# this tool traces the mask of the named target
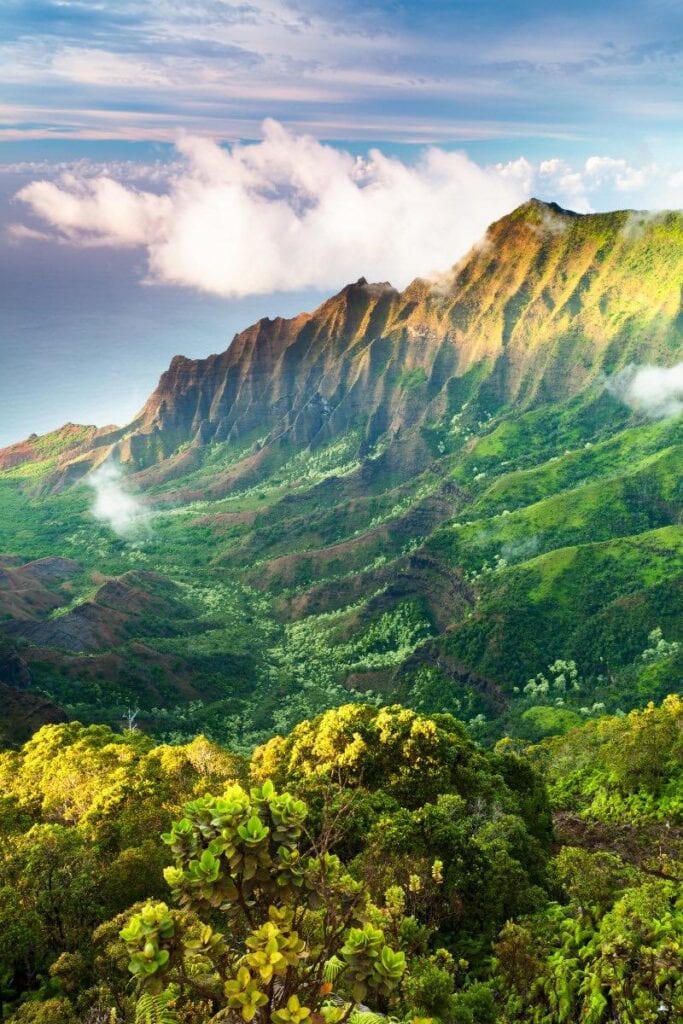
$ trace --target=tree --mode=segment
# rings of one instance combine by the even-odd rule
[[[306,804],[287,793],[278,794],[270,780],[248,792],[235,784],[222,797],[207,796],[186,805],[183,817],[162,837],[174,855],[175,864],[164,872],[179,910],[160,902],[145,905],[120,933],[130,953],[129,969],[137,980],[140,996],[189,1009],[201,1003],[204,1017],[283,1024],[307,1024],[315,1013],[328,1024],[345,1021],[366,997],[378,1010],[388,1011],[406,968],[405,953],[390,948],[381,925],[382,911],[372,905],[362,884],[350,877],[339,859],[305,833]],[[219,920],[225,932],[215,930]],[[333,987],[338,998],[330,1002]]]

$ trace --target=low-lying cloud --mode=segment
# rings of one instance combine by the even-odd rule
[[[83,161],[34,171],[45,176],[24,186],[15,196],[32,212],[36,223],[9,226],[14,242],[52,238],[71,245],[142,249],[147,254],[147,282],[183,286],[229,298],[290,290],[332,290],[362,275],[402,287],[417,275],[437,280],[482,237],[488,225],[534,194],[584,214],[596,208],[658,209],[681,207],[683,171],[668,164],[632,164],[623,159],[596,154],[574,164],[555,157],[534,164],[523,157],[504,163],[482,166],[464,154],[429,146],[415,162],[407,162],[372,148],[366,156],[357,156],[267,120],[260,142],[222,147],[210,138],[187,135],[177,141],[178,158],[171,163],[143,165],[122,161],[108,165]],[[567,222],[547,211],[541,228],[552,233],[564,230]],[[626,229],[643,220],[643,215],[634,215]]]
[[[608,389],[632,409],[654,419],[664,418],[679,415],[683,412],[683,362],[667,368],[650,365],[639,366],[630,365],[612,378],[607,385]]]
[[[149,511],[143,503],[126,488],[124,474],[119,466],[110,462],[105,462],[86,477],[86,481],[95,493],[92,511],[93,516],[111,528],[118,536],[127,538],[143,532],[148,525]]]
[[[428,148],[414,165],[373,150],[360,158],[304,135],[294,135],[275,121],[266,121],[261,142],[224,149],[207,138],[185,137],[177,143],[183,162],[158,191],[152,191],[102,175],[92,177],[67,174],[57,181],[32,181],[17,196],[62,240],[73,244],[146,248],[149,281],[190,287],[223,296],[240,296],[309,288],[329,289],[364,275],[371,280],[386,280],[403,287],[412,279],[451,267],[482,235],[488,225],[531,195],[531,165],[524,159],[484,168],[461,153]]]

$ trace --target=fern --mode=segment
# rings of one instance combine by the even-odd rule
[[[334,983],[338,978],[343,970],[345,969],[346,965],[338,956],[332,956],[325,964],[323,972],[323,980],[328,983]],[[370,1024],[370,1022],[361,1022],[361,1024]]]
[[[382,1014],[370,1011],[366,1011],[354,1010],[348,1018],[348,1024],[387,1024],[387,1018]]]
[[[164,994],[143,993],[137,1001],[135,1011],[135,1024],[176,1024],[176,1014],[168,1007],[168,997]]]

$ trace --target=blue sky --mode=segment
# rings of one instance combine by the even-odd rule
[[[261,315],[292,313],[362,274],[403,285],[413,276],[443,270],[461,256],[492,220],[532,194],[584,211],[623,207],[683,206],[683,5],[679,2],[523,3],[314,0],[2,0],[0,15],[0,444],[72,420],[123,421],[133,413],[175,351],[198,357],[227,345],[233,333]]]
[[[8,142],[66,139],[172,141],[179,125],[224,139],[257,138],[263,117],[272,117],[328,140],[414,144],[467,144],[475,153],[500,158],[522,150],[528,158],[545,155],[588,155],[598,144],[623,157],[680,149],[671,137],[680,127],[683,41],[683,6],[667,0],[553,5],[539,2],[377,2],[370,4],[347,0],[258,0],[234,3],[212,0],[4,0],[0,8],[0,65],[2,69],[2,137]]]

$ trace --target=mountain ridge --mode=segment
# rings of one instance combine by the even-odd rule
[[[403,700],[413,708],[454,711],[487,739],[565,724],[604,702],[612,711],[662,697],[672,689],[664,668],[641,660],[653,630],[661,629],[668,645],[682,639],[683,417],[649,418],[606,381],[631,364],[676,364],[682,357],[683,214],[579,214],[532,201],[492,225],[484,240],[439,280],[417,279],[402,291],[360,278],[307,314],[258,322],[237,335],[229,349],[198,361],[176,356],[136,418],[123,428],[68,427],[9,449],[0,476],[0,545],[8,583],[1,633],[21,651],[32,685],[84,721],[118,721],[128,706],[143,707],[143,724],[152,730],[200,728],[242,745],[348,699]],[[21,564],[42,558],[69,558],[75,570],[58,588],[27,588]],[[125,589],[133,571],[146,581],[125,619],[111,611],[108,580]],[[554,692],[547,666],[574,660],[582,677],[577,693]],[[122,467],[98,477],[86,474],[107,460]],[[116,519],[121,502],[131,521]]]
[[[362,449],[448,413],[454,381],[479,394],[489,412],[512,403],[520,408],[573,395],[603,374],[617,371],[630,361],[665,360],[674,349],[681,318],[680,280],[683,275],[683,248],[663,243],[683,237],[681,213],[643,214],[631,211],[583,215],[532,199],[490,226],[484,238],[446,274],[434,281],[416,278],[401,293],[386,282],[370,284],[362,277],[311,311],[292,318],[263,318],[236,335],[227,350],[194,360],[176,355],[139,413],[124,428],[102,428],[70,458],[62,458],[55,486],[74,481],[108,457],[140,472],[175,459],[182,448],[203,446],[212,441],[267,447],[286,438],[295,444],[318,446],[354,426],[363,428]],[[641,272],[645,252],[654,267],[645,280]],[[170,478],[177,475],[173,461],[166,467]]]

